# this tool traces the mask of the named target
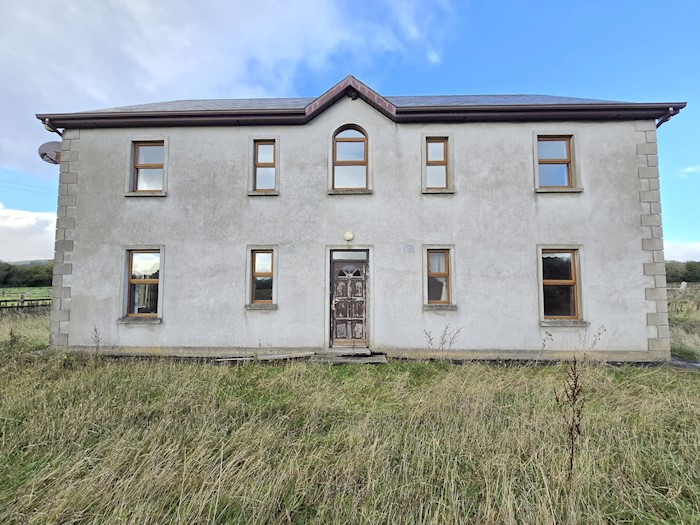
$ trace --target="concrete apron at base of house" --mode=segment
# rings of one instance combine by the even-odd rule
[[[645,350],[482,350],[461,350],[431,351],[424,348],[397,349],[385,348],[378,349],[358,348],[333,348],[326,350],[319,348],[244,348],[222,347],[126,347],[108,346],[99,348],[99,355],[126,357],[159,357],[254,360],[276,360],[309,358],[313,356],[340,357],[368,357],[376,355],[410,359],[432,359],[506,361],[552,361],[587,358],[597,361],[612,362],[641,362],[650,363],[671,361],[670,353],[662,351],[656,352]],[[53,346],[52,350],[90,354],[95,352],[95,346]]]

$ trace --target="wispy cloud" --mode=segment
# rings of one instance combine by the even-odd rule
[[[685,261],[700,261],[700,242],[681,242],[666,240],[664,243],[664,254],[666,260]]]
[[[35,154],[39,144],[52,139],[32,116],[38,112],[65,112],[181,98],[296,96],[295,84],[309,76],[322,76],[330,70],[343,69],[341,76],[372,64],[380,64],[387,54],[398,54],[409,60],[427,63],[439,59],[440,42],[450,4],[445,0],[360,0],[350,3],[332,0],[246,1],[200,0],[117,0],[54,2],[47,0],[28,0],[22,3],[1,1],[0,64],[5,78],[13,80],[2,85],[2,98],[7,102],[0,125],[0,167],[55,176],[55,169],[44,165]]]
[[[32,212],[5,208],[0,202],[0,260],[9,261],[37,259],[51,259],[53,255],[53,243],[55,231],[56,214],[48,212]]]
[[[678,171],[679,175],[680,173],[681,178],[685,178],[689,176],[687,175],[694,174],[700,174],[700,164],[696,165],[694,165],[683,168]]]

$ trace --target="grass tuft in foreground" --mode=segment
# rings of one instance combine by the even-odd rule
[[[567,365],[518,367],[472,364],[457,367],[444,363],[393,363],[384,367],[307,365],[218,367],[163,361],[112,360],[56,354],[32,358],[26,345],[9,353],[4,333],[0,347],[0,523],[44,524],[49,523],[394,523],[697,523],[700,490],[700,373],[669,368],[616,368],[579,362],[585,404],[571,481],[567,484],[567,437],[553,393],[567,377]]]

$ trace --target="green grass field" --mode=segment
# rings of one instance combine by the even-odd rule
[[[26,299],[50,299],[52,295],[52,287],[16,287],[14,288],[0,288],[0,301],[4,301],[9,300],[9,303],[2,303],[11,306],[16,305],[18,300],[23,293]]]
[[[699,523],[700,508],[700,373],[663,366],[646,368],[583,364],[583,431],[571,481],[567,482],[567,435],[553,393],[563,387],[567,365],[535,366],[392,362],[385,366],[246,365],[233,368],[167,361],[109,360],[104,358],[57,354],[33,355],[29,351],[46,345],[47,316],[10,316],[0,321],[0,524],[89,523],[278,524],[538,523]]]

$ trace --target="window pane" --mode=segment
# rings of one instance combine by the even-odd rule
[[[258,151],[257,152],[257,159],[258,163],[274,163],[274,144],[257,144]]]
[[[442,277],[438,278],[434,277],[428,277],[428,302],[448,302],[448,286],[446,277]]]
[[[160,145],[147,145],[149,146],[140,145],[138,148],[138,153],[137,164],[163,164],[164,154],[164,146]]]
[[[348,129],[341,132],[336,135],[336,138],[365,138],[364,134],[357,130],[352,129]]]
[[[275,189],[275,168],[270,167],[266,168],[256,168],[256,179],[255,190],[266,190]]]
[[[333,260],[367,260],[367,251],[333,251],[332,256]]]
[[[568,159],[568,146],[567,148],[568,141],[564,140],[538,140],[538,159],[551,159],[564,160]]]
[[[569,285],[565,286],[556,286],[546,285],[543,288],[544,304],[544,315],[548,317],[573,317],[576,315],[575,306],[575,299],[574,286]]]
[[[543,253],[542,259],[543,280],[572,280],[572,253]]]
[[[130,284],[130,295],[129,314],[157,314],[158,290],[158,284]]]
[[[336,142],[336,160],[341,161],[365,161],[365,142]]]
[[[445,161],[445,142],[428,142],[428,161]]]
[[[426,166],[426,184],[428,188],[447,188],[447,177],[446,166]]]
[[[366,166],[360,165],[356,166],[335,166],[335,180],[334,187],[347,189],[366,188]]]
[[[429,272],[446,272],[446,252],[429,252],[428,256],[429,260]]]
[[[159,279],[160,257],[160,253],[132,253],[131,272],[131,279]]]
[[[564,164],[539,164],[539,187],[552,186],[556,186],[567,187],[569,184],[568,165]]]
[[[135,188],[137,191],[158,190],[162,190],[163,173],[163,169],[138,169],[137,178],[137,187]]]
[[[255,277],[254,280],[253,301],[272,301],[272,277]]]
[[[253,255],[255,256],[254,267],[254,273],[272,273],[272,253],[266,252],[257,252]]]

